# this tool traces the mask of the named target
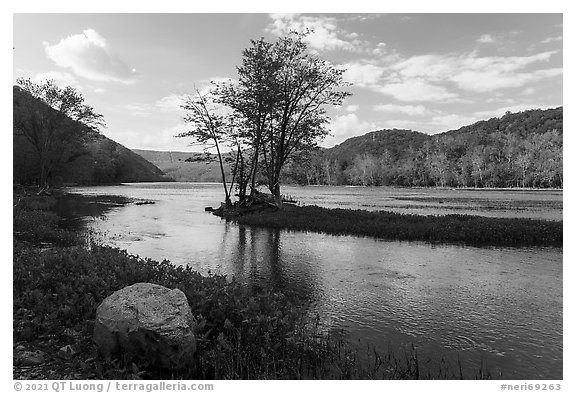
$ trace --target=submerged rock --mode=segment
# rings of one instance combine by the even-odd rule
[[[178,289],[170,289],[159,285],[147,283],[137,283],[115,292],[104,300],[97,310],[94,333],[94,339],[105,359],[111,359],[115,354],[128,353],[161,367],[170,368],[178,368],[185,365],[187,361],[191,359],[196,349],[196,344],[194,335],[195,321],[184,293]]]

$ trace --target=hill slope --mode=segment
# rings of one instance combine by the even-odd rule
[[[125,147],[97,132],[91,130],[81,124],[68,119],[63,126],[57,139],[53,143],[57,144],[57,148],[53,149],[50,154],[58,156],[51,160],[51,169],[50,176],[51,184],[75,183],[80,184],[107,184],[125,182],[160,181],[168,180],[162,171],[154,165]],[[13,162],[14,182],[21,184],[36,184],[38,180],[39,165],[38,152],[27,138],[13,126]],[[14,124],[20,124],[24,122],[33,122],[32,115],[37,119],[53,116],[55,111],[39,100],[33,98],[21,88],[15,86],[13,90]]]
[[[175,181],[188,182],[221,182],[221,177],[220,167],[215,155],[193,152],[180,152],[160,151],[132,149],[133,152],[149,161],[162,170],[167,176]],[[226,173],[230,177],[230,172],[229,165],[225,165]]]
[[[332,180],[337,179],[338,184],[426,186],[497,187],[562,187],[562,161],[563,107],[544,110],[538,109],[515,113],[509,113],[499,118],[494,118],[431,136],[407,130],[381,130],[350,139],[326,151],[321,158],[332,162],[332,174],[326,173],[331,165],[324,164],[324,173],[317,173],[317,183],[323,183],[328,178]]]
[[[285,166],[283,182],[300,184],[432,186],[473,187],[562,187],[562,161],[563,107],[545,110],[534,110],[508,114],[435,135],[429,135],[415,131],[395,129],[375,131],[349,139],[338,145],[328,149],[319,149],[298,156]],[[214,156],[212,162],[203,162],[201,153],[165,152],[134,150],[139,154],[159,167],[168,175],[178,181],[195,181],[220,182],[219,168]]]

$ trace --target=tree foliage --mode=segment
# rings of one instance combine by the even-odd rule
[[[43,188],[49,187],[55,172],[59,170],[65,163],[71,162],[84,154],[82,139],[87,130],[96,131],[105,125],[102,115],[97,113],[89,106],[84,103],[84,98],[72,87],[58,87],[53,80],[40,83],[33,82],[29,79],[18,79],[16,88],[28,94],[19,94],[18,90],[14,90],[13,126],[16,137],[24,137],[32,148],[31,153],[36,157],[38,168],[38,185]],[[39,102],[44,104],[51,109],[45,109]]]
[[[123,146],[107,138],[97,131],[102,118],[98,116],[91,119],[85,115],[92,110],[76,103],[82,102],[78,94],[68,88],[61,89],[50,82],[41,90],[39,85],[22,80],[22,84],[13,87],[13,179],[16,184],[41,186],[41,190],[49,186],[65,183],[88,184],[106,184],[136,181],[159,181],[166,180],[163,173],[152,164]],[[84,124],[72,119],[84,119]],[[26,91],[21,85],[27,86]]]
[[[563,187],[563,171],[562,108],[546,110],[534,110],[513,114],[509,113],[502,117],[479,122],[461,129],[431,136],[407,130],[383,130],[352,138],[339,145],[304,158],[299,158],[289,165],[284,172],[285,179],[303,184],[343,184],[373,186],[380,185],[458,187]]]
[[[339,90],[346,85],[342,77],[344,70],[327,62],[310,52],[304,40],[307,34],[294,32],[271,43],[263,39],[251,41],[251,46],[243,51],[242,64],[237,67],[238,79],[236,83],[221,83],[215,91],[215,101],[230,108],[233,112],[236,123],[234,127],[223,127],[234,135],[234,145],[238,150],[236,167],[242,158],[241,168],[246,168],[247,178],[251,186],[251,192],[255,192],[258,175],[262,175],[267,186],[275,199],[277,206],[281,206],[280,182],[282,170],[291,156],[298,152],[312,147],[329,133],[325,126],[329,119],[325,108],[330,105],[340,105],[350,93]],[[180,135],[194,137],[200,142],[208,140],[201,129]],[[192,112],[196,111],[195,107],[184,108]],[[243,150],[249,158],[243,161]],[[198,122],[196,116],[191,122]]]

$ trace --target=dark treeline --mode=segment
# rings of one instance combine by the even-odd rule
[[[72,183],[87,185],[145,181],[159,181],[166,180],[162,171],[132,151],[108,138],[91,128],[60,113],[46,104],[43,100],[34,97],[19,86],[13,86],[13,114],[14,118],[13,137],[13,180],[15,184],[26,185],[51,186]]]
[[[397,129],[377,131],[349,139],[331,149],[319,149],[299,154],[285,170],[284,176],[294,183],[314,185],[351,185],[374,186],[386,185],[405,186],[472,187],[531,187],[538,188],[563,186],[563,168],[562,161],[563,107],[546,110],[532,110],[513,114],[509,112],[502,117],[478,122],[460,129],[431,136],[417,132]]]

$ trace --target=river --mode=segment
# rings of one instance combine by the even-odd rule
[[[459,358],[466,378],[473,378],[482,364],[490,371],[493,378],[516,379],[562,379],[563,351],[562,248],[502,248],[432,245],[421,242],[405,242],[246,227],[227,222],[204,211],[205,206],[218,206],[221,199],[221,186],[214,184],[175,183],[143,183],[117,186],[73,188],[69,191],[86,194],[119,195],[156,202],[142,205],[131,204],[111,209],[103,217],[85,217],[86,226],[105,243],[126,249],[133,254],[158,260],[168,259],[175,264],[186,264],[203,273],[223,274],[240,280],[294,293],[309,302],[311,313],[319,313],[323,327],[330,329],[344,329],[348,341],[361,350],[368,344],[383,352],[390,350],[401,356],[414,345],[421,364],[434,368],[443,358],[456,368]],[[437,214],[455,213],[510,217],[519,216],[562,220],[562,191],[496,191],[321,187],[288,187],[283,190],[302,202],[326,206]]]

